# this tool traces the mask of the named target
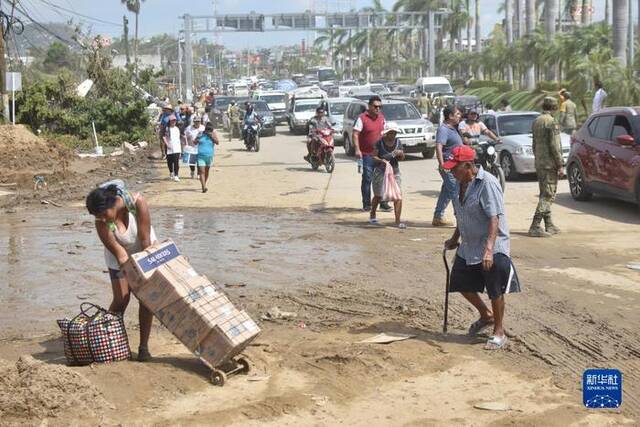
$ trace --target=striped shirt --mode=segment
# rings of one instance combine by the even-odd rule
[[[456,254],[465,260],[467,265],[481,264],[489,232],[490,218],[498,216],[498,229],[493,251],[494,254],[499,253],[510,256],[510,243],[509,230],[505,216],[503,194],[498,180],[480,167],[476,176],[468,186],[462,204],[458,197],[454,197],[453,204],[458,228],[461,238],[461,242]]]

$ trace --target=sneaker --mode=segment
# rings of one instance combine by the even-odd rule
[[[178,176],[174,176],[173,179],[173,181],[177,182],[181,181],[180,180]]]
[[[435,227],[445,227],[450,226],[453,224],[448,221],[447,221],[443,218],[438,218],[434,217],[432,221],[432,226]]]
[[[370,212],[371,210],[371,206],[363,206],[362,210],[364,211],[362,212]]]
[[[387,203],[389,202],[381,202],[380,205],[380,210],[385,212],[389,212],[390,211],[394,209]]]
[[[174,174],[172,173],[170,173],[169,180],[173,180],[172,181],[174,180]]]

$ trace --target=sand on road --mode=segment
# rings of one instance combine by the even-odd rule
[[[218,151],[208,194],[201,194],[197,181],[168,182],[166,168],[158,161],[156,178],[146,182],[144,191],[163,237],[173,237],[190,257],[195,268],[222,285],[242,284],[226,288],[232,300],[258,318],[273,307],[297,313],[296,318],[262,323],[263,333],[247,352],[254,365],[249,377],[234,377],[224,389],[210,386],[206,369],[166,330],[156,324],[152,337],[153,363],[124,362],[106,366],[64,368],[61,345],[51,321],[81,302],[70,298],[87,295],[106,306],[110,298],[105,276],[86,272],[102,269],[97,240],[75,243],[89,247],[93,258],[77,257],[73,265],[65,265],[43,250],[44,263],[51,257],[57,268],[31,275],[20,273],[26,265],[31,242],[20,237],[35,230],[29,224],[0,222],[0,231],[15,233],[0,272],[18,274],[23,284],[9,280],[9,290],[2,294],[17,313],[28,309],[31,299],[21,298],[20,286],[51,291],[50,312],[36,307],[40,321],[21,327],[19,321],[2,334],[1,367],[12,378],[20,378],[16,362],[22,354],[31,354],[43,363],[36,372],[65,368],[86,378],[106,405],[85,409],[89,420],[101,420],[102,424],[175,425],[593,425],[635,424],[640,413],[640,344],[637,273],[624,266],[640,258],[637,246],[640,217],[635,206],[599,198],[590,203],[573,202],[563,181],[554,211],[557,224],[566,232],[552,239],[531,239],[525,236],[536,203],[537,185],[532,179],[508,183],[505,197],[508,220],[512,229],[512,252],[525,292],[508,297],[506,323],[510,337],[510,347],[497,353],[481,350],[486,336],[471,338],[464,333],[476,315],[457,295],[451,297],[449,335],[441,334],[444,273],[441,257],[442,243],[454,230],[431,228],[430,222],[440,184],[435,161],[415,157],[401,163],[407,231],[392,228],[392,214],[380,214],[381,227],[370,227],[361,208],[356,164],[338,148],[335,173],[315,172],[302,159],[305,149],[303,137],[281,132],[275,137],[263,139],[260,153],[247,153],[239,142],[223,142]],[[581,379],[585,367],[619,368],[625,376],[623,407],[615,411],[595,412],[582,408]],[[0,424],[38,424],[44,417],[53,425],[82,420],[80,412],[32,411],[14,403],[0,416]],[[82,234],[92,238],[90,218],[78,210],[66,212],[77,224],[57,231],[54,239],[70,242],[50,248],[64,252]],[[380,332],[409,333],[415,338],[385,346],[357,343]],[[13,393],[26,396],[46,392],[15,380]],[[480,402],[500,402],[510,407],[509,411],[483,411],[473,407]],[[137,341],[135,301],[127,314],[133,349]],[[47,287],[52,275],[61,283],[74,283],[69,290]],[[11,402],[5,388],[0,387],[0,403]]]

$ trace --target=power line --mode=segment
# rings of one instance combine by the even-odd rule
[[[100,23],[113,26],[122,27],[124,25],[117,23],[113,22],[104,20],[80,13],[72,10],[53,3],[47,0],[39,0],[40,2],[45,4],[49,6],[54,9],[60,10],[86,19]]]
[[[69,45],[75,44],[83,48],[83,45],[76,40],[70,41],[66,39],[55,33],[39,22],[32,17],[22,8],[16,4],[16,8],[24,17],[28,19],[37,27],[42,31],[43,31],[57,39]]]

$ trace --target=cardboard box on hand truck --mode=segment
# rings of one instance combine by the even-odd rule
[[[137,297],[159,320],[172,333],[190,350],[199,357],[212,369],[225,363],[243,351],[246,347],[260,332],[259,326],[245,312],[237,309],[220,289],[203,275],[198,275],[172,241],[168,240],[151,246],[146,250],[133,255],[123,268],[131,289]]]

